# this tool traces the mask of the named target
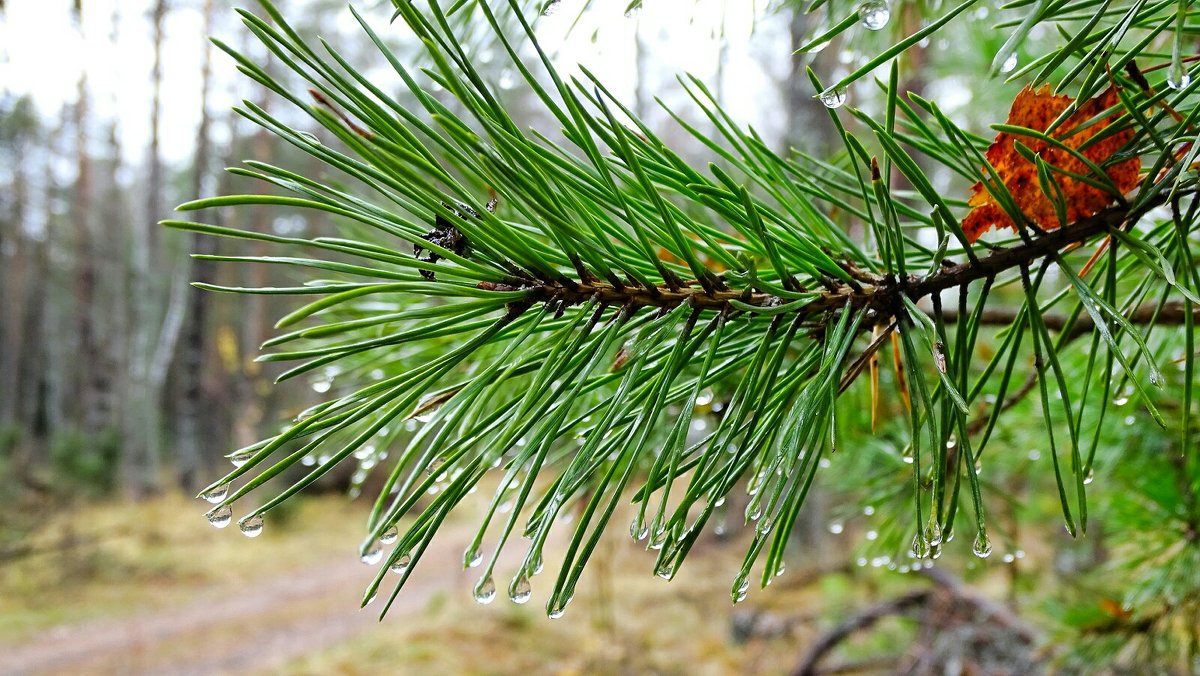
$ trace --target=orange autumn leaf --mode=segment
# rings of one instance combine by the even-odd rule
[[[1039,180],[1036,165],[1018,152],[1015,146],[1016,141],[1029,148],[1050,166],[1072,174],[1087,176],[1094,174],[1087,165],[1067,150],[1035,137],[1001,132],[989,148],[986,157],[1026,217],[1045,231],[1062,226],[1054,203],[1044,193]],[[1105,163],[1131,139],[1133,130],[1124,130],[1080,149],[1091,139],[1109,126],[1117,116],[1117,112],[1075,133],[1071,132],[1119,101],[1116,91],[1111,87],[1100,95],[1084,103],[1054,131],[1053,137],[1105,170],[1114,186],[1123,194],[1136,186],[1141,165],[1140,158],[1135,157],[1105,167]],[[1026,86],[1014,99],[1007,124],[1044,132],[1074,100],[1070,96],[1050,94],[1048,85],[1036,91]],[[1066,208],[1066,225],[1094,215],[1116,200],[1112,193],[1075,179],[1055,170],[1052,175],[1061,188]],[[969,203],[973,208],[961,224],[968,241],[974,242],[984,233],[994,228],[1016,229],[1012,220],[980,183],[975,183]]]

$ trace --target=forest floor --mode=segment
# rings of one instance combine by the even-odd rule
[[[462,571],[461,554],[472,532],[470,517],[438,538],[383,622],[378,622],[379,603],[359,610],[361,594],[377,569],[360,564],[356,555],[365,509],[336,496],[309,498],[268,524],[263,536],[249,541],[230,528],[220,532],[204,523],[201,504],[168,497],[142,504],[91,508],[51,521],[37,537],[47,542],[72,545],[0,568],[0,674],[84,673],[89,674],[244,674],[475,673],[574,674],[579,673],[748,674],[785,672],[816,633],[880,591],[855,573],[788,574],[767,593],[753,593],[747,602],[733,607],[727,591],[744,549],[739,542],[704,541],[670,584],[651,576],[652,556],[625,536],[603,542],[565,619],[548,620],[537,583],[550,577],[536,579],[533,602],[519,607],[506,599],[507,580],[497,576],[498,598],[491,606],[480,606],[470,597],[476,571]],[[858,646],[864,655],[886,649],[909,629],[896,625],[864,638]],[[512,570],[522,548],[515,542],[496,570]]]

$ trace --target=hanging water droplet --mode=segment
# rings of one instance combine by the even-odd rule
[[[367,597],[363,603],[363,606],[370,605],[376,600],[377,596],[377,591],[372,591],[369,597]]]
[[[390,564],[389,569],[394,573],[403,575],[406,571],[411,563],[411,556],[407,553],[402,555]]]
[[[818,95],[818,99],[825,107],[833,109],[841,106],[847,101],[847,94],[845,88],[834,88],[826,90]]]
[[[748,595],[749,583],[747,579],[743,577],[739,577],[734,590],[733,599],[734,603],[739,603],[745,599]]]
[[[919,534],[914,537],[912,545],[911,553],[914,558],[923,559],[929,555],[930,550],[930,546],[927,540]]]
[[[361,563],[368,565],[375,565],[379,563],[383,556],[383,549],[379,542],[374,542],[368,548],[360,557]]]
[[[655,531],[648,546],[652,550],[661,550],[666,541],[666,534],[665,529],[661,528]]]
[[[541,14],[544,16],[551,16],[556,12],[559,6],[561,0],[546,0],[541,9]]]
[[[880,0],[869,0],[859,6],[859,17],[862,25],[869,30],[876,31],[885,27],[890,19],[890,9],[887,2]]]
[[[1191,76],[1183,67],[1177,68],[1173,66],[1170,71],[1167,78],[1166,83],[1169,88],[1176,90],[1184,89],[1190,85],[1191,81]]]
[[[229,484],[222,484],[211,489],[201,495],[202,499],[210,503],[216,504],[224,500],[228,494],[229,488]]]
[[[1018,55],[1014,52],[1008,56],[1001,66],[1000,69],[1000,73],[1005,74],[1009,73],[1016,69],[1018,62]]]
[[[628,7],[624,13],[624,18],[635,18],[640,11],[642,6],[640,2],[639,2]]]
[[[1083,484],[1087,485],[1092,483],[1095,477],[1094,468],[1088,467],[1087,471],[1083,480]]]
[[[930,546],[936,546],[941,544],[943,539],[941,526],[935,522],[930,522],[927,526],[924,534],[924,538]]]
[[[756,530],[758,534],[764,536],[769,535],[773,527],[773,518],[769,517],[761,519],[757,525]]]
[[[745,512],[745,518],[749,521],[756,521],[762,516],[762,510],[761,501],[758,494],[755,497],[748,505]]]
[[[535,576],[539,574],[543,571],[544,567],[544,559],[540,553],[537,558],[534,562],[531,568],[530,573]]]
[[[669,580],[673,577],[674,571],[673,567],[669,562],[665,562],[655,570],[655,575],[664,580]]]
[[[241,531],[245,536],[253,538],[259,536],[263,530],[263,518],[261,514],[255,514],[242,518],[238,524]]]
[[[783,575],[786,570],[786,563],[781,560],[778,566],[775,571],[775,576],[778,577]]]
[[[380,542],[383,544],[393,544],[398,538],[398,530],[396,526],[392,526],[383,533],[380,537]]]
[[[314,392],[321,393],[326,393],[332,388],[332,381],[321,379],[312,382],[311,386]]]
[[[837,535],[842,533],[844,529],[844,524],[839,521],[834,521],[829,524],[828,528],[830,533]]]
[[[496,588],[492,577],[490,575],[481,578],[475,586],[473,592],[473,596],[477,603],[485,605],[491,603],[494,599],[496,595]]]
[[[565,607],[559,607],[549,611],[548,614],[549,619],[559,619],[564,615],[565,611]]]
[[[1126,405],[1129,401],[1129,397],[1124,394],[1122,394],[1113,399],[1113,404],[1116,406],[1122,406]]]
[[[513,579],[509,587],[509,596],[512,602],[519,604],[525,604],[530,600],[532,591],[531,585],[529,579],[523,574]]]
[[[482,554],[478,544],[472,544],[464,553],[464,568],[473,568],[479,566],[482,561]]]
[[[721,496],[714,501],[714,507],[719,507],[723,506],[726,502],[726,496]]]
[[[250,460],[253,455],[253,451],[249,450],[240,450],[229,455],[228,458],[235,468],[239,468],[246,464]]]
[[[210,524],[217,528],[225,528],[232,522],[232,511],[230,506],[226,505],[214,509],[206,513],[206,517]]]
[[[984,531],[980,531],[975,540],[973,546],[973,552],[977,557],[986,558],[991,555],[992,549],[991,544],[986,532]]]
[[[1155,367],[1149,374],[1149,382],[1156,387],[1162,387],[1165,383],[1165,379],[1163,373]]]

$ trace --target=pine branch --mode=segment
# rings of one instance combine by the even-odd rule
[[[866,273],[847,263],[845,268],[857,282],[829,281],[826,288],[811,301],[800,303],[769,293],[755,292],[751,289],[715,291],[694,283],[688,283],[647,287],[629,285],[619,288],[600,281],[586,281],[570,286],[526,277],[520,286],[482,282],[480,288],[499,291],[533,290],[532,300],[575,306],[595,299],[603,304],[634,309],[650,307],[666,312],[685,304],[699,310],[762,312],[779,315],[781,308],[788,307],[787,314],[803,324],[823,327],[831,311],[849,306],[853,311],[866,311],[868,319],[882,322],[903,313],[902,295],[914,302],[941,292],[1030,266],[1071,247],[1083,244],[1098,235],[1133,222],[1166,199],[1153,199],[1140,207],[1116,206],[1062,228],[1047,232],[1016,246],[997,249],[988,256],[956,265],[946,265],[939,271],[923,278],[913,276],[903,279]],[[1080,336],[1094,325],[1086,321],[1078,324],[1075,330]],[[1166,317],[1165,321],[1183,322],[1182,309]],[[1008,313],[989,314],[991,324],[1001,322]],[[1048,328],[1061,328],[1062,322],[1051,319]],[[868,330],[872,324],[865,323],[860,330]],[[1132,317],[1147,322],[1149,316]]]

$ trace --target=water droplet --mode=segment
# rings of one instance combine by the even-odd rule
[[[496,588],[492,577],[490,575],[481,578],[475,586],[473,592],[473,596],[477,603],[485,605],[490,603],[495,599],[496,593]]]
[[[482,554],[478,544],[474,544],[465,551],[463,560],[464,564],[464,568],[473,568],[479,566],[482,561]]]
[[[511,70],[505,69],[500,73],[498,83],[499,88],[505,90],[512,89],[516,84],[516,79]]]
[[[541,14],[544,16],[551,16],[556,12],[560,4],[560,0],[548,0],[542,5]]]
[[[1014,554],[1010,553],[1003,554],[1002,561],[1005,563],[1010,563],[1014,562],[1015,558]]]
[[[714,397],[712,390],[710,388],[706,388],[699,393],[695,402],[697,406],[706,406],[710,404]]]
[[[869,0],[859,6],[859,15],[862,26],[869,30],[876,31],[885,27],[890,19],[890,10],[887,2],[880,0]]]
[[[517,604],[525,604],[530,600],[532,592],[531,584],[528,578],[523,574],[513,579],[509,587],[509,596],[512,601]]]
[[[749,584],[748,580],[741,576],[737,581],[734,591],[733,598],[734,603],[739,603],[745,599],[748,594]]]
[[[841,534],[844,530],[844,524],[839,521],[834,521],[829,524],[828,528],[830,533],[835,534]]]
[[[201,495],[202,499],[210,503],[216,504],[222,501],[227,497],[229,489],[229,484],[222,484],[211,489]]]
[[[1174,71],[1168,77],[1166,83],[1169,88],[1176,90],[1184,89],[1190,85],[1191,81],[1191,77],[1189,73],[1181,69],[1171,69]]]
[[[757,533],[764,536],[769,535],[773,527],[773,518],[769,517],[765,517],[759,522],[756,529]]]
[[[539,554],[537,560],[532,564],[531,574],[536,576],[542,572],[544,568],[544,560],[541,554]]]
[[[206,513],[206,517],[210,524],[217,528],[225,528],[232,522],[232,511],[230,506],[226,505],[221,507],[216,508]]]
[[[390,564],[389,568],[393,573],[400,574],[404,574],[411,563],[411,558],[409,554],[403,554]]]
[[[665,580],[669,580],[673,577],[674,571],[673,566],[668,562],[666,562],[655,570],[655,574],[660,578]]]
[[[863,513],[866,516],[872,516],[875,512],[875,508],[870,505],[864,506]]]
[[[825,107],[833,109],[840,107],[847,101],[847,94],[845,88],[835,88],[826,90],[818,95],[818,99]]]
[[[392,526],[383,533],[380,537],[380,542],[383,544],[393,544],[398,538],[398,530],[396,526]]]
[[[1113,400],[1113,404],[1118,407],[1126,405],[1129,401],[1129,397],[1125,394],[1120,394]]]
[[[783,561],[781,561],[775,571],[775,576],[778,577],[782,575],[786,570],[786,563]]]
[[[253,538],[259,536],[263,530],[263,518],[261,514],[255,514],[242,518],[238,524],[241,531],[245,536]]]
[[[640,12],[641,8],[641,2],[630,6],[624,13],[624,18],[634,18]]]
[[[1156,368],[1149,373],[1149,381],[1153,386],[1162,387],[1165,383],[1165,379],[1163,373]]]
[[[1005,74],[1009,73],[1016,69],[1018,62],[1018,55],[1014,52],[1008,56],[1001,66],[1000,69],[1000,73]]]
[[[301,464],[304,466],[310,467],[315,465],[317,460],[315,456],[311,454],[307,454],[301,458]]]
[[[319,393],[326,393],[332,388],[332,381],[322,379],[314,381],[311,384],[313,391]]]
[[[659,528],[653,535],[648,546],[652,550],[660,550],[666,542],[666,533],[664,528]]]
[[[714,507],[719,507],[723,506],[726,502],[726,496],[721,496],[714,501]]]
[[[640,541],[646,539],[649,534],[649,527],[643,523],[639,523],[639,520],[635,520],[631,525],[630,533],[632,538],[636,541]]]
[[[1092,483],[1095,477],[1094,472],[1094,468],[1089,467],[1087,471],[1083,480],[1083,484],[1087,485]]]
[[[928,541],[919,534],[914,537],[912,545],[911,553],[914,558],[922,559],[927,557],[930,552],[930,546]]]
[[[878,537],[878,532],[875,530],[870,530],[866,532],[865,537],[868,541],[875,541]]]
[[[988,536],[985,531],[980,531],[975,540],[973,546],[973,552],[977,557],[986,558],[991,555],[992,549]]]
[[[372,592],[369,597],[366,598],[363,604],[364,606],[372,604],[376,600],[377,596],[377,592]]]
[[[947,440],[945,446],[946,450],[954,450],[957,446],[957,442],[956,438],[952,435]]]
[[[942,529],[940,525],[932,521],[925,529],[924,538],[929,544],[931,546],[939,546],[942,542]]]
[[[383,550],[379,542],[374,542],[366,551],[362,553],[360,559],[363,564],[370,565],[375,565],[379,563],[383,556]]]
[[[565,607],[559,607],[549,611],[548,614],[549,619],[558,619],[562,617],[565,612]]]
[[[253,455],[253,451],[249,450],[240,450],[242,451],[237,451],[227,456],[233,466],[239,468],[246,464],[250,460]]]

